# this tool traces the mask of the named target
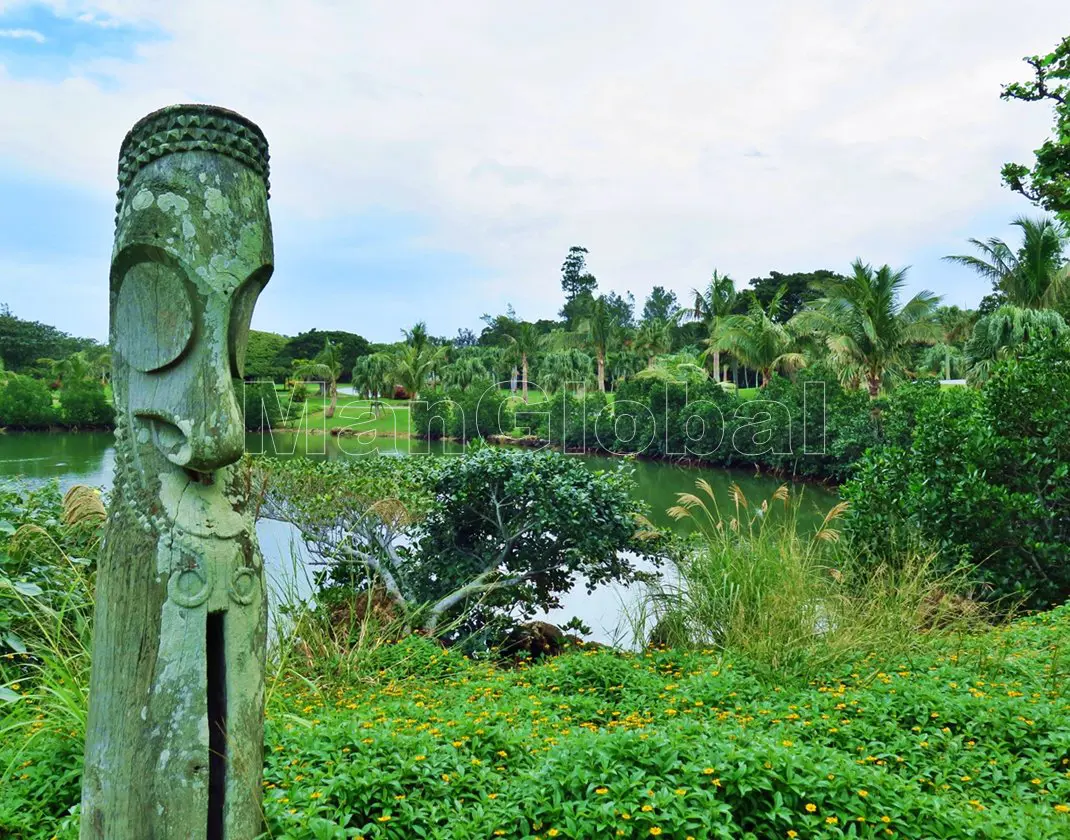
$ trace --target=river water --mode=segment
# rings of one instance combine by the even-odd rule
[[[62,489],[79,483],[107,490],[111,485],[114,466],[114,438],[107,432],[0,434],[0,481],[27,480],[34,482],[56,480]],[[676,503],[677,494],[694,491],[696,480],[703,479],[710,483],[723,510],[729,510],[728,488],[734,481],[753,504],[761,504],[784,482],[780,479],[743,472],[679,466],[663,462],[635,460],[636,495],[647,503],[651,520],[660,525],[679,529],[687,527],[670,519],[665,510]],[[310,457],[320,459],[358,457],[373,450],[400,457],[457,456],[462,450],[459,444],[379,437],[372,445],[364,445],[354,438],[340,440],[330,436],[275,435],[248,435],[247,450],[280,457]],[[539,618],[561,624],[576,615],[592,628],[591,639],[605,643],[629,643],[627,612],[635,601],[635,594],[626,587],[606,586],[589,595],[581,582],[562,599],[562,607]],[[311,576],[312,562],[295,529],[283,523],[262,520],[256,525],[269,582],[276,598],[283,590],[306,598],[312,591]],[[794,486],[793,492],[802,494],[800,517],[804,524],[816,523],[836,501],[835,494],[819,485]],[[591,469],[613,469],[621,459],[571,454]]]

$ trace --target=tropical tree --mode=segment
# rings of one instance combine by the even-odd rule
[[[945,379],[952,379],[952,369],[959,370],[965,365],[964,345],[971,335],[979,315],[975,310],[962,309],[957,306],[941,306],[936,309],[935,318],[943,333],[942,340],[926,350],[922,357],[922,368],[934,372],[942,371]]]
[[[490,381],[494,378],[480,357],[468,355],[461,358],[447,365],[443,371],[443,382],[447,387],[456,388],[463,392],[476,383]]]
[[[430,345],[431,341],[425,322],[421,321],[415,324],[410,330],[402,330],[406,343],[417,350],[422,352]]]
[[[100,381],[102,385],[106,385],[111,375],[112,358],[110,350],[107,346],[102,346],[89,351],[86,354],[93,373]]]
[[[1066,298],[1070,285],[1067,280],[1070,269],[1064,257],[1064,250],[1067,240],[1066,230],[1061,223],[1049,217],[1034,218],[1018,217],[1012,223],[1022,233],[1022,242],[1016,251],[1000,239],[993,237],[984,242],[972,238],[968,241],[979,251],[979,255],[949,255],[945,260],[967,266],[991,282],[1006,304],[1029,309],[1057,308]]]
[[[329,339],[325,339],[324,347],[316,357],[310,360],[300,359],[294,361],[294,373],[297,378],[303,381],[315,381],[319,382],[322,394],[329,398],[329,403],[325,411],[325,417],[333,418],[337,404],[337,383],[342,371],[340,347]]]
[[[647,367],[647,359],[637,351],[632,343],[626,343],[615,352],[610,353],[607,359],[607,366],[614,383],[614,389],[618,380],[623,380],[636,374]]]
[[[417,399],[421,390],[427,385],[446,356],[449,345],[436,346],[430,340],[424,322],[419,322],[410,330],[403,330],[406,340],[395,357],[394,378],[406,390],[411,400]]]
[[[1060,337],[1070,332],[1070,327],[1057,311],[1045,309],[1028,309],[1011,306],[1005,306],[978,321],[971,337],[965,347],[966,371],[967,379],[973,384],[981,384],[988,380],[994,367],[998,361],[1015,355],[1029,344],[1048,337]]]
[[[841,381],[846,384],[866,384],[871,397],[876,397],[886,379],[904,374],[908,368],[909,350],[913,345],[937,343],[943,334],[934,314],[940,298],[928,291],[921,291],[901,305],[900,298],[906,282],[906,268],[894,272],[887,264],[876,269],[856,258],[850,276],[827,279],[819,285],[823,296],[795,316],[791,323],[799,330],[813,332],[823,337],[833,365],[839,368]]]
[[[600,296],[592,302],[589,315],[581,324],[580,331],[586,346],[593,351],[596,362],[596,373],[599,391],[605,392],[605,370],[607,354],[615,338],[617,326],[604,296]]]
[[[504,332],[504,336],[508,357],[519,363],[522,380],[522,395],[524,403],[528,402],[529,363],[541,345],[541,337],[535,325],[529,322],[512,321]]]
[[[644,305],[642,312],[642,318],[643,322],[659,320],[672,323],[676,321],[680,311],[675,292],[668,290],[661,286],[654,286]]]
[[[574,348],[549,352],[540,357],[537,372],[537,383],[549,393],[555,393],[572,384],[586,384],[590,382],[593,365],[590,355]]]
[[[638,329],[633,346],[637,352],[644,354],[647,358],[647,368],[653,368],[657,357],[670,351],[672,344],[672,324],[668,319],[654,318],[643,322]]]
[[[380,352],[359,357],[354,365],[352,372],[353,383],[358,392],[370,399],[380,397],[384,394],[390,392],[393,384],[392,377],[395,367],[395,360],[389,353]]]
[[[722,275],[715,269],[709,283],[704,290],[692,290],[694,304],[689,313],[689,320],[702,322],[706,335],[706,343],[712,349],[708,358],[712,359],[716,381],[720,381],[722,377],[720,362],[721,345],[720,337],[736,303],[736,293],[733,280],[727,275]]]
[[[1001,99],[1031,102],[1047,102],[1053,106],[1055,120],[1053,136],[1045,141],[1035,152],[1034,164],[1031,169],[1022,164],[1006,163],[1002,170],[1002,178],[1006,185],[1047,210],[1059,214],[1065,221],[1070,219],[1070,108],[1070,37],[1065,37],[1051,53],[1023,58],[1032,70],[1032,79],[1028,82],[1005,84]]]
[[[939,374],[945,379],[951,379],[957,375],[961,375],[966,363],[964,351],[961,347],[941,341],[925,349],[920,358],[920,369],[930,372]]]
[[[758,371],[761,376],[761,387],[765,387],[775,371],[789,373],[804,366],[806,361],[803,355],[795,349],[797,340],[793,330],[787,325],[777,322],[776,318],[782,295],[777,294],[764,309],[756,300],[752,300],[748,313],[743,315],[728,316],[717,329],[718,337],[707,340],[707,349],[699,356],[705,363],[712,354],[719,361],[719,354],[722,350],[730,352],[745,365]]]
[[[47,370],[52,379],[59,382],[61,386],[66,383],[76,383],[88,379],[94,372],[94,366],[85,351],[77,351],[59,360],[44,358],[37,359],[37,366]]]
[[[669,382],[678,382],[696,385],[709,379],[709,375],[701,355],[684,351],[669,355],[662,355],[657,358],[655,365],[636,374],[636,379],[652,379]]]

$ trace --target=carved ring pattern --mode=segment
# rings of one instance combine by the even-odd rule
[[[255,571],[247,566],[236,567],[232,573],[228,590],[232,600],[241,605],[247,605],[253,602],[257,589],[258,577]]]
[[[186,555],[172,570],[168,583],[168,593],[171,600],[180,606],[190,608],[199,606],[207,601],[213,588],[211,569],[198,559]]]

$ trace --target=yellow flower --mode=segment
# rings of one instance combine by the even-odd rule
[[[889,823],[891,822],[891,818],[887,816],[882,816],[881,815],[880,820],[885,823]]]
[[[558,836],[560,832],[555,828],[550,828],[547,833],[549,837],[554,837]]]
[[[426,760],[426,755],[422,754],[417,754],[419,755],[414,756],[414,760],[418,762]]]
[[[596,788],[595,793],[599,795],[604,795],[608,793],[608,789],[604,787],[598,787],[600,788]]]
[[[781,744],[785,747],[789,747],[789,748],[793,746],[793,742],[789,740],[783,740]]]
[[[650,804],[646,804],[641,807],[642,812],[649,812],[653,810],[653,806],[649,805]]]
[[[826,818],[825,822],[830,825],[836,825],[838,822],[838,818],[834,817],[835,816],[831,816]]]
[[[799,835],[796,831],[792,830],[788,830],[787,833],[787,837],[790,838],[795,838]]]
[[[702,771],[704,775],[711,775],[715,772],[714,768],[710,767],[706,767]]]
[[[685,795],[687,791],[683,788],[677,788],[674,792],[676,795],[681,796]]]
[[[863,789],[858,791],[859,796],[864,798],[868,796],[868,791]]]
[[[1070,813],[1070,805],[1060,803],[1053,806],[1055,810],[1060,813]]]
[[[376,819],[378,822],[383,823],[389,822],[391,819],[391,815],[383,815]]]
[[[318,799],[322,797],[322,793],[318,791],[312,793],[310,798],[313,799]]]
[[[649,830],[650,835],[657,836],[662,834],[662,829],[656,826],[652,826]]]
[[[810,803],[805,804],[805,810],[810,813],[816,812],[817,808],[816,804]]]

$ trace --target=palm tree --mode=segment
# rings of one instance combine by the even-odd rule
[[[584,338],[586,345],[594,351],[596,362],[598,387],[600,392],[605,392],[605,368],[606,358],[610,347],[615,337],[616,329],[611,313],[603,295],[594,300],[591,306],[589,315],[581,324],[580,331]]]
[[[706,342],[712,349],[711,355],[717,381],[721,380],[720,354],[721,350],[719,339],[722,331],[735,306],[737,296],[732,279],[727,275],[721,275],[715,269],[706,290],[691,290],[694,297],[694,304],[688,316],[691,321],[701,321],[705,328],[707,336]]]
[[[363,356],[357,359],[352,372],[352,377],[354,385],[359,392],[370,399],[379,397],[391,390],[393,384],[391,377],[395,366],[393,357],[386,353],[380,352]]]
[[[703,361],[723,350],[729,351],[745,365],[758,371],[761,376],[761,387],[766,387],[774,371],[789,372],[805,366],[806,361],[802,354],[795,350],[796,338],[789,326],[778,323],[774,320],[786,287],[782,286],[765,310],[757,300],[752,301],[748,313],[744,315],[728,316],[718,328],[719,338],[710,341],[706,351],[701,354]]]
[[[425,322],[422,321],[415,323],[411,330],[402,330],[406,343],[422,352],[430,343],[430,339]]]
[[[1013,306],[1005,306],[978,321],[965,349],[967,379],[973,384],[980,384],[988,379],[994,365],[998,360],[1009,357],[1015,349],[1030,342],[1045,338],[1063,336],[1070,332],[1070,328],[1059,313],[1048,309],[1030,309]]]
[[[529,361],[541,346],[541,338],[535,324],[507,319],[509,322],[503,334],[510,356],[519,361],[521,369],[523,402],[528,402]],[[506,317],[501,315],[500,321]]]
[[[299,379],[306,381],[312,380],[319,381],[322,393],[329,398],[329,403],[325,411],[325,418],[333,418],[337,404],[337,383],[342,371],[340,346],[326,338],[323,350],[312,360],[294,360],[294,375]]]
[[[1066,296],[1068,289],[1068,265],[1063,256],[1067,235],[1063,225],[1049,217],[1034,218],[1018,217],[1011,224],[1022,231],[1022,242],[1016,252],[1003,241],[994,237],[984,242],[972,238],[968,241],[980,252],[980,256],[960,255],[946,256],[945,260],[968,266],[993,283],[994,288],[1004,295],[1007,304],[1028,309],[1055,308]]]
[[[40,366],[48,369],[50,374],[54,381],[58,381],[61,385],[84,381],[92,375],[94,368],[85,351],[77,351],[60,360],[44,358],[37,359],[36,363]]]
[[[647,356],[647,368],[653,368],[657,357],[670,351],[672,344],[671,322],[664,319],[656,318],[642,323],[635,338],[634,346],[637,351]]]
[[[430,340],[423,322],[419,322],[410,330],[402,330],[406,337],[406,342],[400,349],[394,359],[394,375],[396,380],[408,392],[411,401],[417,399],[420,392],[434,375],[445,357],[450,345],[435,346]]]
[[[473,356],[466,356],[446,366],[443,372],[443,379],[447,386],[457,388],[463,392],[477,382],[491,381],[493,377],[480,358]]]
[[[846,384],[866,382],[871,398],[878,396],[882,384],[888,377],[901,375],[906,371],[909,347],[918,344],[935,344],[942,336],[942,331],[934,316],[940,298],[928,291],[921,291],[901,306],[899,300],[906,281],[906,268],[894,272],[887,264],[876,270],[856,258],[850,276],[829,278],[818,285],[824,296],[796,315],[791,321],[797,329],[813,332],[823,336],[833,364],[840,368],[840,380]]]
[[[952,363],[954,359],[955,367],[961,367],[964,360],[962,347],[969,338],[977,321],[977,314],[975,310],[962,309],[957,306],[941,306],[936,310],[935,317],[943,332],[943,340],[932,346],[923,356],[923,367],[934,372],[942,365],[944,379],[952,379]]]
[[[538,384],[550,393],[555,393],[570,384],[580,383],[585,384],[590,382],[592,369],[592,358],[580,350],[573,348],[546,353],[541,357],[538,367]]]

